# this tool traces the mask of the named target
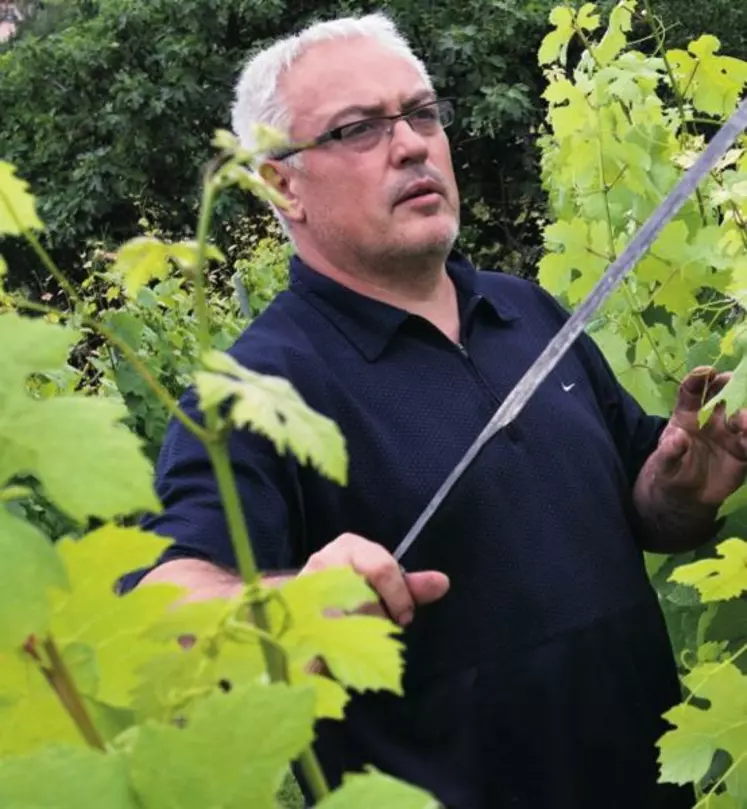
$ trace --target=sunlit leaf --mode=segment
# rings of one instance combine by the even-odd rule
[[[658,744],[660,749],[661,781],[681,784],[701,781],[711,765],[715,754],[719,749],[730,755],[734,763],[723,780],[734,797],[747,798],[747,759],[743,753],[747,748],[747,677],[732,663],[710,663],[695,667],[684,679],[686,685],[707,707],[685,704],[677,705],[663,716],[676,727],[661,738]]]
[[[0,567],[0,651],[18,647],[32,634],[39,635],[46,632],[51,618],[50,590],[67,588],[67,578],[63,567],[50,541],[36,528],[29,523],[10,514],[5,507],[0,505],[0,556],[2,560]]]
[[[26,318],[11,312],[0,315],[0,343],[8,353],[0,368],[0,485],[17,475],[34,475],[42,483],[46,495],[67,515],[81,521],[90,516],[106,519],[141,510],[157,511],[161,508],[153,490],[151,466],[140,449],[141,441],[120,422],[127,414],[126,406],[112,400],[74,395],[58,396],[43,400],[33,398],[27,388],[27,379],[33,373],[51,370],[64,365],[69,347],[78,339],[74,331],[37,319]]]
[[[0,759],[0,805],[9,809],[79,809],[93,805],[107,809],[139,809],[129,786],[126,765],[123,757],[111,752],[105,753],[89,749],[56,745],[43,748],[27,756]]]
[[[37,215],[35,201],[33,196],[28,189],[28,183],[15,175],[16,170],[14,166],[9,163],[0,160],[0,235],[21,235],[28,230],[42,230],[43,224]]]
[[[736,538],[731,538],[719,544],[716,549],[717,558],[701,560],[677,567],[670,576],[671,580],[679,583],[688,584],[697,589],[703,602],[726,600],[737,597],[747,591],[747,541]]]
[[[311,463],[324,475],[341,484],[347,481],[347,460],[344,438],[333,421],[308,407],[289,381],[283,378],[260,374],[243,367],[227,354],[211,350],[204,358],[205,370],[194,375],[202,409],[232,401],[230,412],[233,423],[239,427],[248,427],[271,439],[280,454],[290,450],[304,463]]]
[[[134,745],[131,768],[132,781],[144,809],[204,809],[209,806],[224,809],[275,809],[275,794],[285,774],[289,760],[295,758],[313,739],[313,695],[310,690],[278,685],[237,688],[227,694],[215,694],[203,700],[194,710],[185,729],[148,723],[141,728]]]
[[[342,786],[318,804],[318,809],[379,809],[383,807],[390,809],[438,809],[441,805],[436,799],[423,790],[376,771],[370,771],[365,774],[347,774]]]

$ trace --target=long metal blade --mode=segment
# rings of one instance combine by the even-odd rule
[[[453,487],[487,442],[500,430],[515,420],[541,384],[557,365],[603,303],[649,248],[661,230],[683,206],[703,177],[712,170],[738,137],[747,127],[747,100],[745,100],[711,140],[703,152],[637,233],[620,256],[611,264],[586,299],[575,311],[515,386],[483,430],[435,494],[394,552],[395,559],[400,560],[412,545]]]

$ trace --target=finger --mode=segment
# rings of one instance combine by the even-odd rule
[[[374,543],[367,543],[367,546],[356,548],[351,560],[354,569],[366,578],[370,585],[375,589],[392,619],[401,625],[406,625],[412,621],[415,605],[400,567],[388,551]]]
[[[418,606],[432,603],[440,599],[448,592],[450,585],[449,577],[439,571],[421,571],[405,574],[405,579],[415,605]]]
[[[683,429],[675,427],[669,429],[663,434],[656,453],[661,473],[665,475],[671,475],[677,472],[685,455],[692,445],[692,440],[689,434]]]
[[[728,430],[736,434],[743,433],[747,433],[747,409],[741,409],[728,418],[726,425]]]
[[[676,411],[692,413],[697,412],[707,399],[709,391],[718,375],[713,368],[701,366],[696,368],[688,374],[682,382],[679,389],[676,407]]]

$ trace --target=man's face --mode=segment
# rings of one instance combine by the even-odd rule
[[[335,263],[354,261],[379,265],[417,258],[446,257],[458,233],[459,201],[447,137],[439,126],[429,135],[417,134],[405,120],[397,122],[390,137],[385,134],[374,148],[360,152],[342,142],[334,141],[303,152],[301,170],[291,170],[290,192],[298,204],[293,235],[300,249],[308,245]],[[292,115],[291,136],[295,142],[315,137],[333,128],[376,115],[394,115],[435,98],[412,64],[371,38],[360,38],[316,44],[298,60],[284,78],[281,88]],[[433,182],[437,192],[402,200],[402,196],[413,190],[413,183],[427,179]]]

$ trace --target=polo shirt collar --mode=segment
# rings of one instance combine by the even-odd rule
[[[401,325],[411,314],[405,310],[361,294],[315,270],[294,254],[290,261],[290,278],[291,290],[307,299],[309,303],[322,312],[369,361],[375,361],[382,353]],[[508,322],[517,318],[518,314],[495,290],[482,282],[481,275],[464,256],[453,250],[446,262],[446,268],[458,291],[460,300],[460,309],[462,318],[483,300],[489,304],[501,321]]]

